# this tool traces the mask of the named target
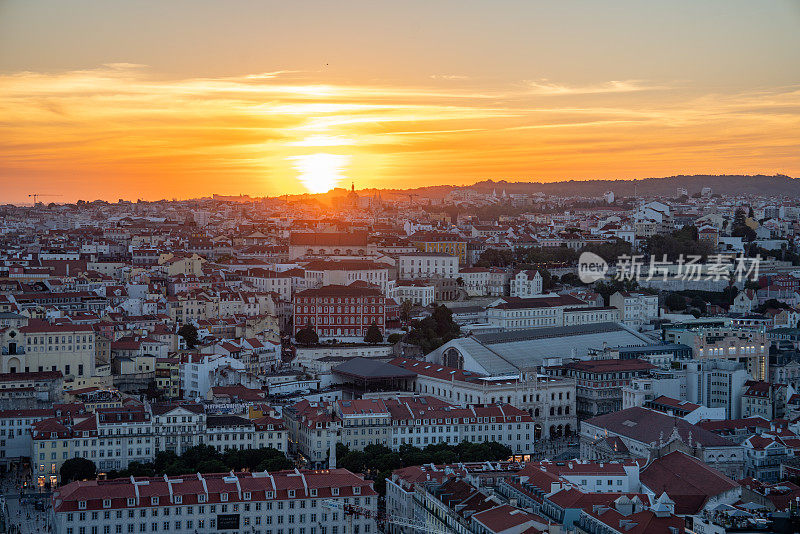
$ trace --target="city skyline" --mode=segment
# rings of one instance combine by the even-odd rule
[[[800,37],[793,31],[800,16],[797,4],[730,2],[641,4],[629,2],[565,7],[546,2],[468,5],[408,3],[401,12],[360,2],[300,7],[241,1],[230,6],[207,2],[171,3],[76,2],[69,5],[7,2],[0,6],[0,49],[15,51],[0,58],[0,173],[4,178],[3,202],[27,203],[31,193],[58,195],[52,201],[183,198],[242,193],[257,196],[322,192],[334,187],[389,188],[470,184],[481,180],[538,181],[642,178],[683,174],[800,174],[798,56]]]

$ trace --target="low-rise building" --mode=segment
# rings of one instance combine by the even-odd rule
[[[627,292],[622,292],[618,291],[611,295],[609,303],[612,307],[619,309],[621,313],[621,321],[628,326],[637,327],[650,322],[654,319],[658,319],[658,296],[643,293]]]

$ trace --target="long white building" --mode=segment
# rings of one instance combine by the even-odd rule
[[[371,483],[345,469],[333,469],[322,471],[301,470],[273,472],[203,474],[73,482],[57,490],[53,495],[53,533],[58,534],[123,534],[165,532],[184,534],[221,531],[260,534],[275,532],[305,534],[376,534],[378,529],[373,518],[345,515],[341,508],[331,508],[326,503],[352,504],[377,514],[378,495]]]

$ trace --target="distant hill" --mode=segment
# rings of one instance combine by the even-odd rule
[[[636,194],[643,196],[660,196],[675,197],[679,187],[686,189],[689,195],[700,192],[703,187],[712,187],[712,193],[763,195],[781,195],[800,197],[800,180],[783,175],[768,176],[764,175],[700,175],[686,176],[682,175],[662,178],[651,178],[635,180],[575,180],[545,183],[531,182],[513,182],[486,180],[466,187],[482,192],[489,193],[496,190],[498,195],[504,190],[507,194],[518,193],[532,193],[541,192],[546,194],[570,196],[599,196],[608,191],[613,191],[617,197],[634,196],[634,187]]]

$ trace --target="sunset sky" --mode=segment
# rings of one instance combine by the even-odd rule
[[[471,183],[480,179],[539,180],[646,177],[701,173],[783,173],[800,178],[800,2],[794,0],[646,1],[389,1],[259,2],[183,0],[0,1],[0,202],[29,202],[28,193],[60,194],[42,201],[190,198],[216,193],[262,195],[323,191],[333,186],[392,187]]]

